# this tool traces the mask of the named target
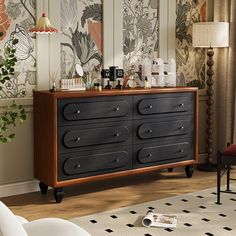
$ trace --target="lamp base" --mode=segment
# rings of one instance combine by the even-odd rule
[[[199,164],[197,167],[198,170],[202,171],[215,172],[217,169],[217,165],[216,164],[208,163],[202,163],[204,164]]]

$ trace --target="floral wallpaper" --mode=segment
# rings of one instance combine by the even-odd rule
[[[192,24],[195,22],[206,21],[206,0],[177,0],[176,9],[177,14],[176,23],[176,53],[177,75],[177,84],[183,86],[196,86],[200,89],[205,89],[205,70],[206,70],[205,66],[206,56],[205,49],[192,48]]]
[[[9,46],[16,48],[16,56],[18,61],[15,70],[15,74],[14,78],[6,82],[4,86],[3,90],[0,91],[0,98],[12,98],[21,97],[32,96],[32,89],[35,88],[36,82],[36,71],[35,44],[35,35],[28,35],[28,29],[35,25],[35,16],[36,0],[0,0],[0,31],[3,32],[3,36],[0,39],[0,60],[4,60],[4,47]],[[19,41],[17,45],[13,45],[12,42],[14,38],[18,39]]]
[[[74,76],[74,65],[79,62],[85,71],[93,71],[99,74],[102,62],[102,0],[60,0],[61,38],[61,78],[70,78]],[[15,70],[16,72],[14,78],[6,83],[4,87],[0,92],[0,98],[32,97],[32,89],[35,89],[36,81],[35,35],[29,35],[27,30],[36,24],[35,13],[36,9],[36,0],[0,0],[0,30],[3,34],[0,38],[0,60],[4,60],[4,47],[12,45],[13,38],[17,38],[20,42],[15,46],[18,61]],[[124,67],[126,74],[132,69],[138,70],[138,66],[143,58],[147,56],[151,57],[158,56],[158,18],[159,0],[123,0],[123,34],[124,44],[123,48],[124,54]],[[176,53],[178,84],[190,86],[193,85],[203,89],[205,88],[205,50],[191,47],[192,38],[191,34],[192,22],[206,21],[206,0],[176,0],[177,5],[176,11],[177,15],[176,24]]]
[[[141,60],[147,56],[151,58],[158,56],[158,28],[159,23],[158,12],[159,7],[158,6],[159,0],[123,0],[123,38],[124,46],[123,44],[124,60],[124,68],[125,74],[128,74],[130,70],[135,69],[133,70],[138,71],[138,65],[142,64]]]
[[[62,32],[61,39],[61,79],[72,78],[75,74],[75,64],[78,63],[82,66],[85,72],[93,71],[99,73],[100,71],[102,60],[102,0],[60,0],[60,5],[61,13],[60,11],[61,31]]]

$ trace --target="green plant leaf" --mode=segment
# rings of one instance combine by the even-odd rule
[[[18,39],[14,38],[12,42],[13,45],[15,45],[20,41]]]
[[[9,135],[8,133],[7,133],[10,128],[14,126],[18,123],[22,123],[27,118],[25,110],[23,106],[21,105],[18,106],[14,100],[11,105],[8,107],[6,112],[2,113],[0,113],[0,143],[7,143],[11,141],[15,136],[14,132]],[[17,49],[13,49],[9,47],[6,47],[4,51],[5,52],[4,56],[6,57],[4,58],[0,56],[0,90],[2,90],[5,82],[11,80],[12,76],[16,75],[15,74],[15,70],[14,67],[17,61],[17,59],[15,55]],[[13,39],[11,44],[15,45],[18,43],[18,39]]]
[[[15,134],[14,133],[10,135],[9,136],[10,140],[11,139],[15,138]]]

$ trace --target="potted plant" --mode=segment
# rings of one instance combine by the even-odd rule
[[[22,105],[17,105],[13,100],[12,104],[3,111],[0,111],[0,143],[7,143],[11,141],[15,136],[15,134],[8,131],[11,126],[15,126],[17,122],[22,123],[25,119],[26,121],[26,114],[25,110]],[[4,50],[4,54],[0,59],[0,90],[4,89],[3,88],[4,83],[12,78],[15,74],[15,70],[14,68],[16,64],[17,60],[16,56],[15,55],[16,49],[12,48],[8,45]],[[14,39],[12,44],[15,45],[18,43],[18,39]],[[0,38],[3,34],[2,31],[1,33],[0,31]]]

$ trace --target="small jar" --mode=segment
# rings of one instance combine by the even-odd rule
[[[100,83],[94,83],[94,90],[97,91],[102,91],[102,85],[101,87]]]

